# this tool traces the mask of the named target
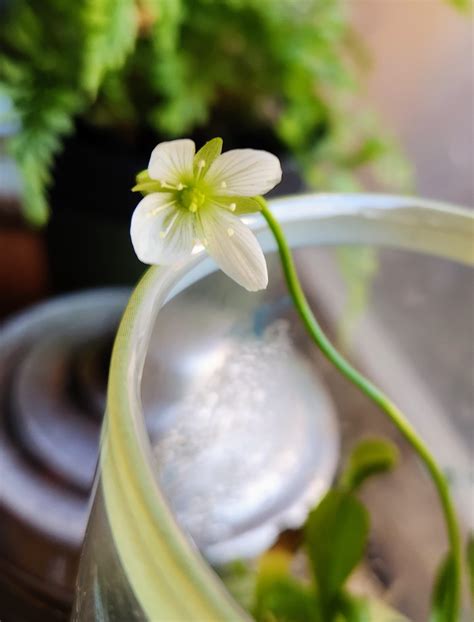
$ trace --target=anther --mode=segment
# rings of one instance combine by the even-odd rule
[[[236,203],[232,203],[229,205],[229,209],[233,212],[235,211],[237,206],[236,207]]]
[[[222,181],[220,185],[222,187],[220,188],[225,188],[227,187],[227,183],[224,181]]]
[[[206,163],[204,159],[201,159],[198,163],[198,167],[202,169],[203,168],[206,166]]]
[[[233,236],[235,232],[234,229],[230,228],[228,228],[227,231],[228,236],[231,237]]]

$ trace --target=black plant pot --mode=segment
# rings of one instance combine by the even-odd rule
[[[150,146],[145,139],[128,140],[122,135],[80,124],[75,134],[65,142],[64,148],[56,163],[53,175],[54,181],[50,196],[51,216],[47,229],[48,252],[53,288],[57,291],[75,290],[93,286],[134,283],[145,268],[136,258],[131,247],[127,225],[137,201],[137,196],[130,192],[136,172],[146,166],[146,153]]]
[[[146,167],[152,149],[162,138],[145,131],[129,135],[80,123],[75,134],[66,141],[63,151],[56,161],[50,200],[52,214],[46,232],[51,278],[54,291],[59,292],[108,285],[134,285],[146,268],[135,256],[129,237],[130,218],[140,197],[131,192],[136,173]],[[215,136],[223,136],[225,149],[244,147],[262,148],[281,154],[283,148],[270,132],[216,118],[210,126],[194,133],[193,137],[198,145]],[[299,175],[283,155],[285,172],[284,181],[276,190],[279,195],[299,190],[302,185]],[[239,127],[238,134],[228,132],[229,127]]]

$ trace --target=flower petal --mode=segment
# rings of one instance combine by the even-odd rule
[[[181,182],[184,178],[191,177],[193,172],[193,162],[195,151],[195,145],[193,141],[188,138],[159,143],[154,149],[151,155],[148,170],[150,177],[153,179],[170,184],[176,185]]]
[[[265,258],[258,242],[254,235],[246,225],[238,218],[225,209],[215,207],[200,211],[198,220],[199,224],[197,231],[201,241],[208,252],[223,271],[240,285],[249,291],[255,291],[266,288],[268,281],[268,276]]]
[[[205,145],[199,149],[194,158],[194,168],[193,170],[195,177],[199,178],[203,177],[215,159],[221,154],[223,141],[220,137],[216,137],[205,143]]]
[[[190,254],[194,246],[195,234],[195,218],[189,211],[177,208],[173,200],[173,195],[169,193],[156,193],[145,196],[134,211],[131,223],[131,237],[134,250],[142,263],[167,265],[177,261]]]
[[[262,210],[262,206],[255,197],[233,196],[215,196],[212,200],[212,204],[226,209],[232,212],[234,215],[239,216],[252,213],[256,213]]]
[[[266,151],[250,149],[240,149],[229,151],[219,156],[211,165],[205,177],[206,181],[212,186],[216,194],[229,195],[254,196],[264,194],[280,182],[282,174],[280,162],[277,157]]]

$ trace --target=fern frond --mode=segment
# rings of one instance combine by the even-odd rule
[[[83,16],[85,28],[84,57],[83,72],[81,78],[82,84],[87,92],[95,96],[107,71],[119,69],[133,49],[136,40],[138,27],[138,13],[135,0],[87,0],[83,9]]]
[[[2,92],[10,99],[19,130],[9,141],[8,146],[18,165],[23,183],[24,212],[29,221],[37,225],[43,224],[48,218],[47,189],[51,181],[51,170],[56,154],[60,151],[63,138],[73,130],[75,116],[82,112],[91,101],[106,72],[121,65],[132,48],[136,36],[137,20],[134,0],[78,0],[71,2],[60,0],[44,0],[33,5],[27,0],[16,0],[5,9],[0,26],[0,83]]]
[[[71,24],[78,9],[59,0],[46,0],[33,8],[26,0],[18,0],[7,7],[0,28],[0,83],[2,94],[10,99],[18,130],[10,139],[7,145],[17,163],[23,183],[23,202],[25,215],[32,224],[41,225],[46,221],[48,214],[46,190],[50,179],[50,172],[54,157],[60,148],[63,137],[72,130],[74,115],[84,107],[85,101],[77,86],[76,75],[80,60],[78,50],[74,48],[74,38],[81,37],[76,24]]]
[[[25,218],[32,224],[38,226],[45,224],[49,215],[47,189],[51,181],[51,170],[54,158],[61,148],[63,137],[72,131],[74,115],[81,109],[83,103],[76,92],[56,89],[38,90],[31,89],[24,92],[21,96],[17,93],[15,99],[22,112],[20,122],[22,129],[9,140],[8,147],[18,166],[23,184],[22,193]]]

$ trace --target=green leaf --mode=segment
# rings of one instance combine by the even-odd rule
[[[430,622],[458,622],[456,618],[456,590],[455,577],[454,560],[452,554],[448,554],[441,566],[436,580],[432,598],[432,608],[430,618]]]
[[[397,611],[393,609],[379,599],[356,596],[344,591],[338,596],[336,606],[339,617],[335,620],[342,622],[409,622],[407,618]]]
[[[255,620],[263,622],[322,622],[320,616],[314,594],[310,593],[309,589],[300,584],[289,576],[279,578],[272,582],[259,587],[257,593],[257,602],[254,612]]]
[[[468,567],[469,579],[469,587],[472,601],[474,605],[474,536],[472,533],[468,539],[466,551],[466,559]]]
[[[399,456],[398,448],[393,443],[385,439],[374,438],[370,439],[365,439],[358,443],[349,457],[345,470],[342,475],[340,481],[342,486],[348,490],[355,490],[369,477],[373,475],[391,470],[397,463]]]
[[[291,557],[288,553],[281,551],[269,551],[261,558],[257,580],[255,604],[253,611],[253,615],[258,622],[322,622],[319,611],[316,597],[312,589],[296,581],[289,573],[289,566]]]
[[[74,118],[88,107],[107,70],[122,66],[134,43],[136,32],[136,4],[134,0],[80,0],[73,2],[45,0],[32,6],[27,0],[17,0],[8,4],[0,19],[0,89],[10,102],[18,130],[8,141],[8,149],[15,159],[22,178],[24,214],[32,225],[43,225],[48,219],[48,188],[52,181],[51,175],[55,157],[61,150],[64,137],[74,131]]]
[[[196,154],[194,158],[194,175],[204,175],[217,157],[221,154],[223,143],[222,138],[216,137],[207,142]]]
[[[81,97],[71,91],[50,89],[40,85],[28,87],[28,92],[22,93],[21,97],[31,99],[23,104],[22,114],[19,119],[22,130],[8,139],[7,148],[16,161],[22,180],[22,201],[24,214],[31,225],[40,226],[47,222],[49,211],[48,205],[47,188],[51,181],[51,167],[55,156],[60,151],[62,138],[73,131],[73,115],[81,108]]]
[[[84,42],[84,56],[82,82],[85,88],[92,96],[96,95],[106,73],[111,70],[120,68],[133,48],[136,40],[138,25],[138,14],[135,0],[87,0],[84,4],[83,17],[86,34]]]
[[[256,589],[257,573],[255,566],[247,561],[237,560],[217,569],[217,571],[226,588],[232,596],[241,606],[247,610],[253,609]]]
[[[317,508],[310,513],[305,527],[306,545],[321,599],[327,609],[343,586],[346,580],[363,555],[366,546],[369,529],[369,518],[367,510],[352,494],[338,489],[329,491]]]
[[[339,597],[336,606],[339,612],[342,616],[345,622],[371,622],[369,607],[368,601],[364,598],[356,597],[346,592],[342,592]],[[381,622],[382,621],[377,619],[377,622]]]

